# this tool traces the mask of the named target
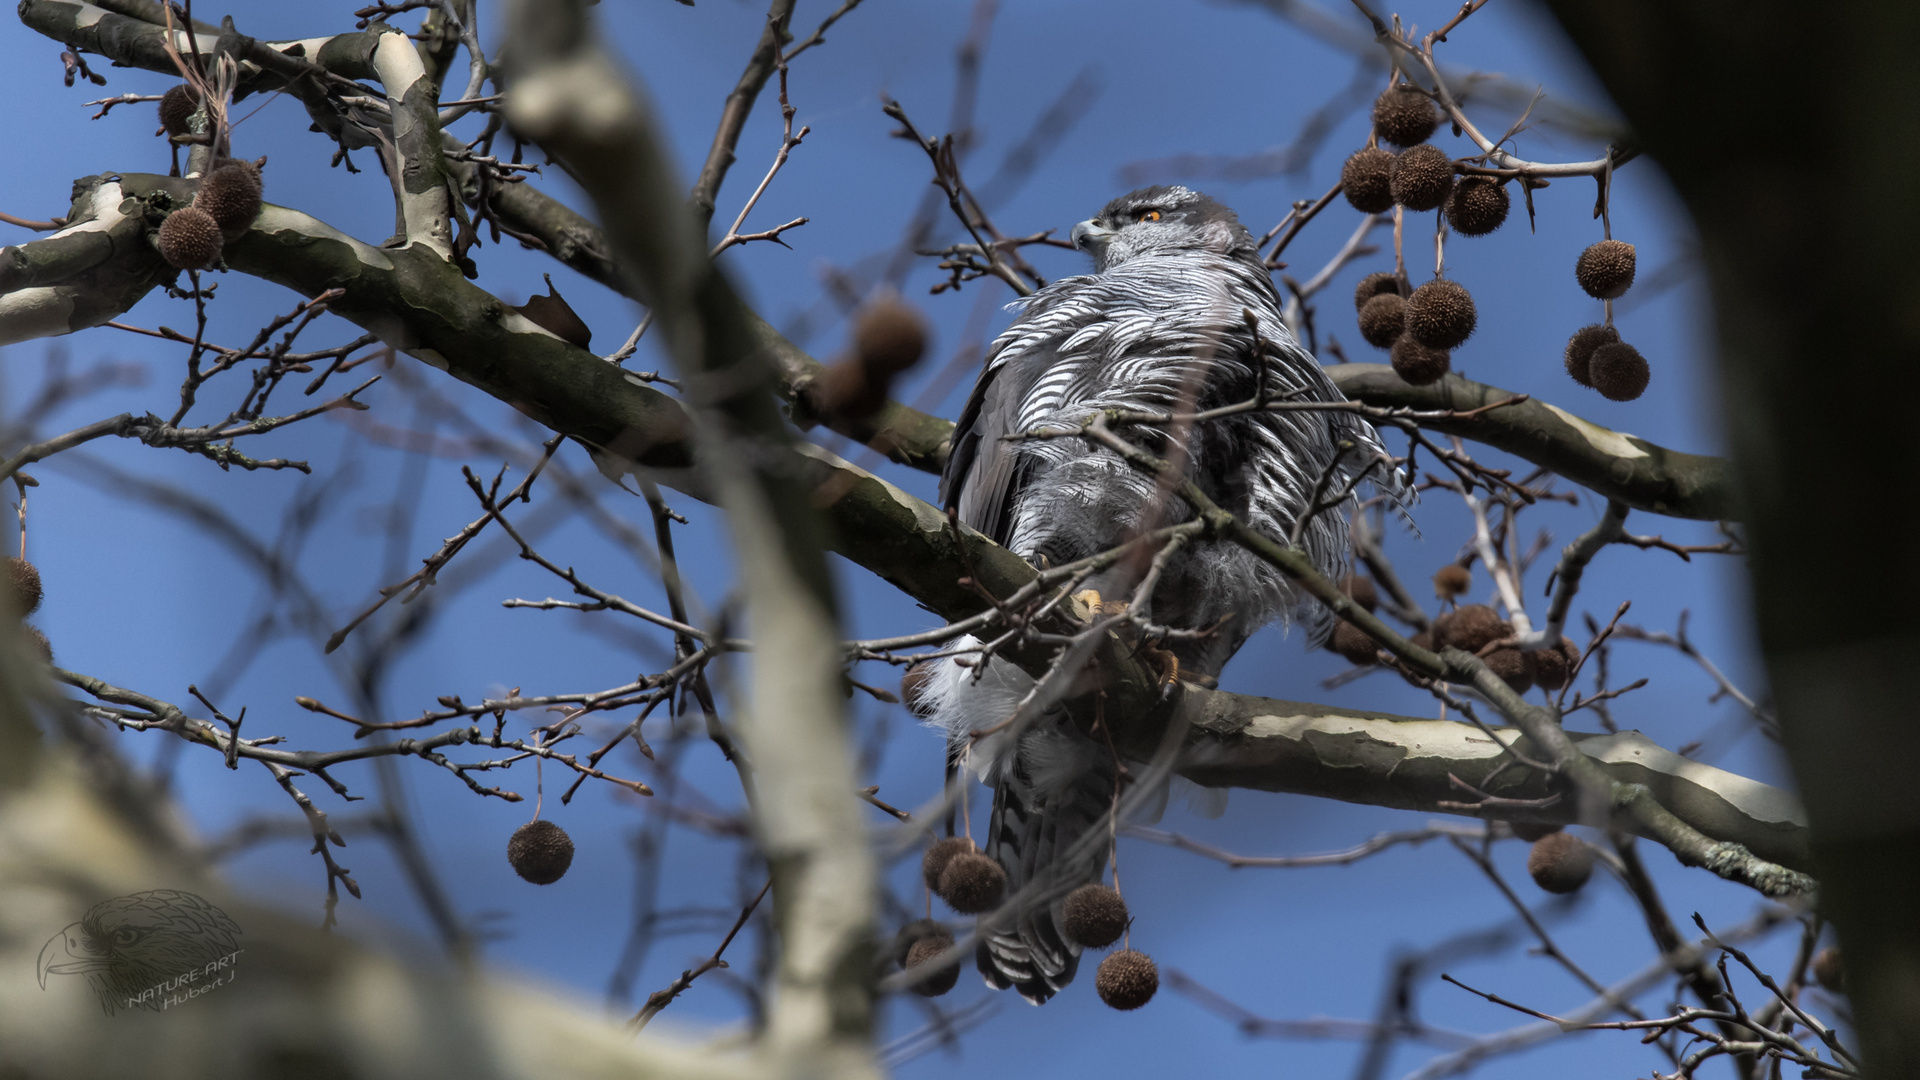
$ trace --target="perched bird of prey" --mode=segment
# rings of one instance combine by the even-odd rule
[[[1187,187],[1155,186],[1123,195],[1071,231],[1075,245],[1093,256],[1095,273],[1061,279],[1017,302],[1018,318],[995,342],[957,425],[942,484],[942,501],[966,523],[1039,566],[1062,566],[1194,514],[1160,479],[1131,468],[1120,455],[1076,437],[1009,438],[1036,431],[1074,432],[1105,409],[1187,414],[1252,400],[1262,384],[1270,401],[1334,402],[1344,398],[1283,324],[1278,295],[1252,236],[1229,208]],[[1061,898],[1074,887],[1102,877],[1116,781],[1112,756],[1056,708],[1016,735],[971,736],[1009,718],[1035,682],[1006,659],[970,666],[948,659],[929,677],[921,704],[995,794],[983,851],[1006,869],[1013,914],[982,925],[977,963],[989,983],[1042,1003],[1074,977],[1079,949],[1061,934]],[[1360,475],[1392,488],[1391,465],[1371,426],[1349,411],[1246,412],[1181,427],[1115,427],[1125,438],[1176,464],[1215,502],[1255,529],[1285,540],[1320,492],[1336,498]],[[1149,601],[1152,623],[1189,630],[1219,627],[1210,637],[1165,641],[1182,679],[1213,677],[1253,631],[1279,618],[1298,623],[1315,643],[1331,628],[1331,613],[1293,592],[1280,572],[1229,542],[1191,543],[1174,553]],[[1319,569],[1332,576],[1344,572],[1347,545],[1344,506],[1314,518],[1298,541]],[[1109,610],[1129,599],[1147,568],[1136,559],[1087,579]]]

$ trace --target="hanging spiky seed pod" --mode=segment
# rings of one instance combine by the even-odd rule
[[[1500,648],[1484,657],[1484,662],[1491,671],[1517,693],[1523,694],[1533,686],[1535,679],[1533,654],[1512,648]]]
[[[1378,592],[1374,581],[1369,577],[1358,574],[1350,574],[1340,579],[1339,584],[1342,591],[1368,612],[1376,611],[1378,604]]]
[[[165,133],[171,137],[188,134],[190,120],[200,103],[200,95],[197,89],[188,84],[182,83],[171,87],[163,94],[158,106],[159,119]]]
[[[1583,250],[1576,263],[1576,279],[1587,294],[1600,299],[1612,299],[1623,295],[1630,287],[1634,279],[1636,264],[1635,246],[1612,238],[1595,243]]]
[[[1824,988],[1835,993],[1845,993],[1845,967],[1842,953],[1837,946],[1829,946],[1817,952],[1811,962],[1811,970],[1816,981]]]
[[[1378,348],[1390,348],[1402,335],[1405,329],[1406,302],[1396,291],[1375,295],[1359,310],[1358,326],[1363,339]]]
[[[1355,665],[1368,665],[1376,662],[1378,646],[1371,637],[1362,630],[1350,623],[1343,621],[1336,624],[1328,640],[1328,648]]]
[[[15,613],[23,617],[37,610],[43,599],[43,584],[38,570],[32,563],[17,557],[8,557],[6,561],[9,581],[13,595]]]
[[[918,309],[894,296],[881,297],[863,308],[856,319],[853,334],[854,353],[869,371],[897,374],[910,368],[920,360],[926,349],[928,333],[924,317]]]
[[[191,270],[205,268],[219,259],[223,244],[223,234],[218,224],[205,211],[192,206],[186,206],[171,212],[162,223],[157,236],[158,249],[165,260],[175,268]]]
[[[922,866],[923,880],[929,889],[938,892],[941,876],[952,859],[964,854],[974,853],[977,849],[972,840],[965,837],[946,837],[931,844],[923,856]]]
[[[229,159],[222,162],[201,180],[192,205],[206,212],[220,227],[226,240],[234,240],[245,234],[261,211],[263,187],[258,168],[251,162],[235,159]]]
[[[1157,992],[1158,984],[1157,965],[1144,954],[1128,948],[1109,955],[1098,967],[1095,982],[1096,990],[1103,1002],[1115,1009],[1125,1011],[1137,1009],[1148,1003]]]
[[[1384,140],[1403,147],[1412,147],[1430,138],[1440,123],[1440,114],[1430,97],[1419,88],[1400,82],[1390,87],[1376,99],[1372,112],[1373,129]]]
[[[1375,146],[1358,150],[1348,158],[1342,168],[1342,192],[1351,206],[1364,213],[1382,213],[1391,209],[1394,201],[1391,186],[1391,179],[1395,155],[1388,151]]]
[[[1601,346],[1594,351],[1589,361],[1588,372],[1592,387],[1611,400],[1623,402],[1636,399],[1645,391],[1650,381],[1650,368],[1644,357],[1631,345],[1621,341]]]
[[[1447,564],[1435,572],[1432,579],[1436,595],[1442,599],[1452,599],[1464,594],[1470,589],[1472,578],[1470,568],[1456,564]]]
[[[1473,333],[1477,324],[1477,312],[1469,291],[1457,282],[1444,278],[1434,278],[1415,289],[1407,301],[1405,320],[1407,334],[1423,345],[1435,349],[1450,350],[1465,342]]]
[[[1510,635],[1512,629],[1488,605],[1473,604],[1462,606],[1444,618],[1444,629],[1440,620],[1436,620],[1436,636],[1442,646],[1456,648],[1472,653],[1477,653],[1488,644]]]
[[[1591,324],[1580,329],[1570,336],[1564,355],[1565,368],[1570,377],[1580,385],[1591,387],[1590,363],[1593,353],[1602,346],[1619,342],[1620,336],[1613,326],[1601,324]]]
[[[959,977],[958,957],[951,958],[923,975],[916,971],[953,947],[955,940],[951,933],[942,929],[921,936],[910,945],[902,969],[919,975],[911,987],[915,993],[928,997],[941,996],[953,989]]]
[[[1562,831],[1547,835],[1534,843],[1528,858],[1528,871],[1538,886],[1547,891],[1558,894],[1572,893],[1582,887],[1591,876],[1593,861],[1591,849],[1579,838]]]
[[[913,944],[926,936],[946,934],[951,940],[951,932],[945,924],[933,919],[916,919],[902,926],[893,939],[891,953],[896,964],[904,969],[907,965],[909,953]]]
[[[977,853],[961,853],[952,858],[942,871],[937,892],[950,907],[963,914],[980,914],[991,910],[999,904],[1004,894],[1007,877],[1004,869],[990,857]]]
[[[1503,181],[1488,176],[1468,176],[1459,180],[1451,192],[1444,208],[1449,225],[1463,236],[1482,236],[1497,230],[1504,222],[1509,213],[1511,202]]]
[[[1356,311],[1363,309],[1367,302],[1376,296],[1390,293],[1398,296],[1399,284],[1396,274],[1387,272],[1375,272],[1365,276],[1357,283],[1354,298]]]
[[[23,631],[28,638],[30,651],[44,662],[49,664],[53,663],[54,655],[49,640],[43,631],[37,627],[30,624],[23,624]]]
[[[1390,362],[1395,372],[1409,385],[1421,386],[1430,384],[1445,376],[1450,369],[1450,355],[1447,350],[1431,348],[1420,343],[1409,334],[1405,334],[1393,344],[1390,354]]]
[[[1103,948],[1118,940],[1128,925],[1129,915],[1125,902],[1117,891],[1104,885],[1090,883],[1076,888],[1063,901],[1061,930],[1069,940],[1086,948]]]
[[[544,885],[557,881],[566,873],[574,857],[574,845],[567,833],[555,823],[544,819],[537,819],[518,828],[510,839],[507,858],[517,874],[530,883]]]
[[[1433,211],[1445,203],[1454,183],[1454,162],[1442,149],[1425,143],[1401,152],[1396,158],[1391,174],[1390,184],[1393,200],[1410,211]]]
[[[1578,647],[1568,639],[1563,637],[1554,646],[1534,652],[1535,683],[1548,691],[1558,690],[1565,686],[1579,660],[1580,653]]]

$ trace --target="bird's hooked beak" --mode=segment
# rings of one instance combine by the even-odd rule
[[[1076,248],[1094,255],[1098,257],[1115,236],[1115,231],[1101,224],[1096,220],[1089,219],[1075,225],[1070,234],[1071,241]]]
[[[47,941],[38,957],[37,974],[40,987],[45,990],[49,974],[75,974],[104,969],[110,965],[108,958],[89,955],[81,923],[75,922]]]

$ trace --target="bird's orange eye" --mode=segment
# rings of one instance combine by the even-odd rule
[[[1151,209],[1138,212],[1136,215],[1136,222],[1153,222],[1161,220],[1162,216],[1160,211]]]

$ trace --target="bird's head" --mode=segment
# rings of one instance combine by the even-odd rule
[[[1093,255],[1097,271],[1103,272],[1134,258],[1181,251],[1206,250],[1230,257],[1258,259],[1255,241],[1233,211],[1206,195],[1181,186],[1149,186],[1114,199],[1093,218],[1075,225],[1070,236],[1076,247]]]
[[[46,943],[39,957],[38,978],[44,990],[49,975],[78,974],[85,976],[110,1014],[120,1002],[170,978],[177,978],[238,949],[239,928],[226,913],[194,894],[172,890],[154,890],[101,902]]]

